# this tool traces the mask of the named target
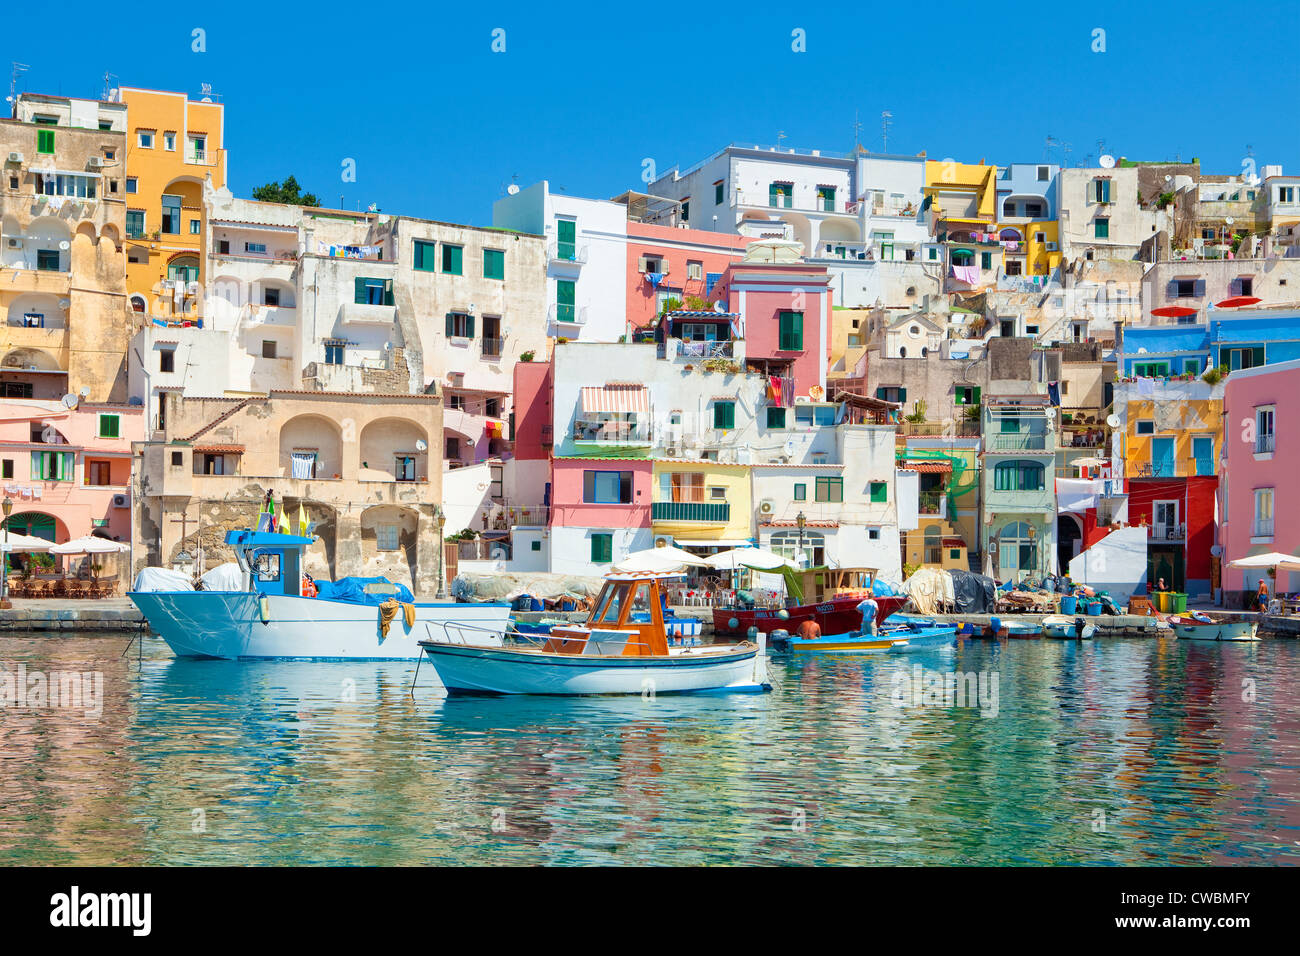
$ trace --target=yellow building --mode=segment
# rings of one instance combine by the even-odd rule
[[[1215,474],[1222,431],[1222,393],[1201,382],[1156,382],[1153,397],[1133,400],[1133,388],[1125,389],[1126,411],[1124,459],[1126,478],[1186,478]],[[1197,393],[1204,393],[1211,397],[1187,397]]]
[[[749,466],[702,460],[670,460],[655,460],[653,467],[652,531],[655,538],[670,537],[678,546],[722,550],[735,546],[752,538],[751,480]]]
[[[126,183],[127,283],[133,310],[160,316],[199,316],[202,300],[199,290],[206,278],[202,269],[206,258],[203,192],[205,181],[216,189],[225,186],[224,105],[206,100],[193,102],[186,94],[121,87],[120,100],[127,106]]]
[[[978,279],[966,284],[983,284],[1003,267],[1002,247],[997,238],[998,211],[997,194],[998,167],[993,165],[959,163],[947,160],[926,160],[923,209],[933,235],[947,247],[947,266],[955,267],[960,275],[969,275],[964,270],[972,268],[979,270]]]

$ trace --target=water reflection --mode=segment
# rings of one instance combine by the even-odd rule
[[[777,665],[778,690],[771,695],[734,697],[439,699],[422,676],[414,699],[408,694],[414,667],[401,663],[180,662],[152,641],[142,662],[120,656],[125,639],[0,637],[0,660],[33,668],[102,670],[107,700],[98,721],[75,712],[0,710],[0,863],[733,863],[1220,863],[1300,861],[1300,749],[1295,700],[1300,645],[1225,646],[1149,641],[967,643],[955,649],[910,655],[805,657]],[[998,676],[997,717],[973,707],[899,705],[897,689],[922,676],[957,672]]]

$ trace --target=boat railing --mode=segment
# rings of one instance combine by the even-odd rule
[[[473,643],[470,638],[481,636],[502,637],[502,630],[477,624],[451,621],[429,621],[424,622],[427,640],[438,643],[469,645]],[[434,633],[434,627],[442,629],[444,640],[438,641]],[[512,633],[507,627],[506,634]]]

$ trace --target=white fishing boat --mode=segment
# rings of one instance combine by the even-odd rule
[[[669,647],[663,620],[663,581],[681,574],[660,572],[610,572],[587,623],[554,627],[548,635],[531,636],[532,646],[497,646],[484,643],[473,626],[429,627],[429,637],[419,643],[449,694],[641,695],[752,692],[769,691],[764,636],[737,644]]]
[[[1042,619],[1041,623],[1043,636],[1047,638],[1073,640],[1085,640],[1093,638],[1096,632],[1096,627],[1080,617],[1073,618],[1063,615],[1051,615]]]
[[[419,639],[452,626],[474,626],[480,644],[501,646],[509,621],[509,604],[418,603],[403,589],[381,579],[353,579],[373,583],[342,589],[321,581],[321,596],[311,597],[302,594],[301,557],[313,538],[262,531],[230,531],[226,535],[243,577],[241,591],[193,590],[173,585],[174,590],[133,590],[128,594],[150,626],[179,657],[230,659],[409,660],[420,657]]]
[[[1168,617],[1167,622],[1179,639],[1194,640],[1246,642],[1257,640],[1258,623],[1247,620],[1226,620],[1213,618],[1201,612],[1194,612],[1190,614]]]

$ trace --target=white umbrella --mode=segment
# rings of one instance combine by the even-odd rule
[[[664,546],[630,553],[614,567],[614,571],[637,572],[648,572],[669,571],[688,566],[708,567],[707,562],[691,553],[672,546]]]
[[[755,547],[745,547],[720,552],[704,559],[708,566],[722,570],[735,570],[742,567],[762,571],[774,571],[784,566],[797,567],[793,561],[769,551]]]
[[[53,547],[54,543],[46,539],[14,532],[9,532],[6,539],[4,535],[0,533],[0,542],[7,551],[14,552],[47,552]]]
[[[1229,561],[1229,566],[1237,568],[1276,568],[1280,570],[1295,571],[1300,571],[1300,557],[1294,555],[1277,552],[1271,552],[1263,554],[1249,556]]]
[[[94,536],[85,536],[60,544],[53,545],[48,549],[50,553],[65,556],[71,555],[90,554],[123,553],[129,550],[129,545]]]

